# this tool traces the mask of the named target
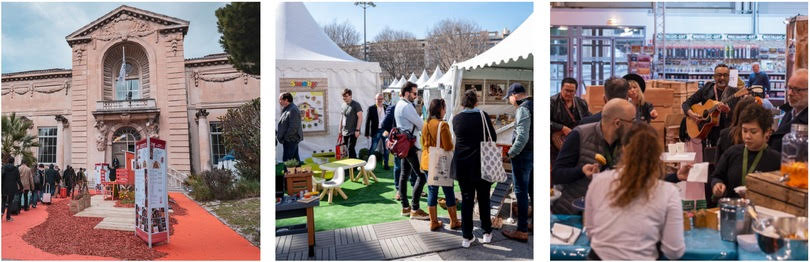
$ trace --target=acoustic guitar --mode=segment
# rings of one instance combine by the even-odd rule
[[[686,125],[687,133],[690,138],[694,138],[705,139],[714,127],[719,125],[720,113],[719,106],[721,103],[715,100],[710,99],[701,104],[696,104],[691,106],[690,109],[697,114],[700,115],[700,120],[695,120],[686,116]],[[736,98],[749,94],[749,90],[743,87],[732,96]],[[722,103],[726,104],[728,103],[727,99],[722,102]]]
[[[714,100],[710,99],[702,104],[698,104],[692,105],[690,109],[697,114],[701,116],[699,120],[695,120],[687,117],[686,126],[688,135],[693,138],[705,139],[711,131],[713,127],[719,125],[720,114],[721,112],[717,109],[721,103]]]

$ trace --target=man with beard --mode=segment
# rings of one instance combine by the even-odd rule
[[[697,121],[701,116],[691,110],[691,107],[696,104],[702,104],[711,99],[721,103],[718,108],[721,112],[719,126],[712,129],[704,142],[704,146],[716,146],[719,137],[720,131],[730,125],[731,113],[730,111],[738,99],[734,99],[734,95],[739,89],[728,86],[729,78],[729,67],[724,64],[718,64],[714,70],[714,82],[707,83],[700,89],[688,98],[682,105],[682,109],[685,115],[693,120]]]
[[[620,139],[624,134],[625,130],[632,124],[636,114],[634,106],[627,99],[614,98],[607,102],[603,109],[600,122],[576,126],[567,137],[551,171],[553,185],[563,185],[562,196],[553,203],[552,208],[552,214],[576,214],[580,212],[572,206],[572,202],[579,198],[584,197],[593,174],[600,172],[602,167],[611,168],[617,163],[621,153]],[[597,154],[601,155],[606,160],[604,165],[597,164]]]
[[[782,140],[783,136],[791,132],[791,125],[794,124],[808,125],[807,115],[808,93],[808,69],[800,69],[795,71],[794,72],[788,82],[788,90],[787,95],[788,105],[783,106],[784,115],[777,130],[772,135],[769,140],[769,147],[781,153]]]

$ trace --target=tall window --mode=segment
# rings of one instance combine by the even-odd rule
[[[57,127],[39,127],[38,130],[39,146],[38,155],[39,153],[38,160],[41,163],[56,163],[56,156],[57,134]]]
[[[125,80],[122,86],[116,78],[115,91],[115,100],[127,100],[128,98],[135,99],[141,99],[139,72],[138,68],[132,64],[127,63],[126,69],[127,69]],[[118,77],[117,73],[115,76]]]
[[[224,141],[222,129],[221,122],[210,122],[210,133],[211,153],[212,165],[215,166],[218,164],[222,157],[223,157],[227,154]]]

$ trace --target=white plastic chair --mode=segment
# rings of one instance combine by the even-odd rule
[[[345,179],[345,172],[344,168],[340,167],[335,170],[334,175],[332,179],[328,181],[322,182],[322,186],[324,190],[319,197],[322,200],[325,195],[328,194],[328,203],[331,204],[334,193],[336,191],[342,196],[345,201],[347,198],[346,194],[342,191],[341,186]]]
[[[363,180],[365,185],[368,185],[369,181],[368,183],[369,175],[375,182],[379,182],[376,176],[373,172],[375,170],[376,166],[376,155],[372,154],[369,157],[367,162],[365,166],[361,166],[360,169],[360,175],[363,176]]]

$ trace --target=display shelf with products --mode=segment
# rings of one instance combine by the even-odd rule
[[[784,43],[785,35],[774,35],[770,34],[758,35],[732,34],[723,35],[719,34],[667,34],[667,46],[657,50],[657,78],[662,79],[695,80],[702,80],[704,73],[711,74],[715,65],[723,63],[742,71],[751,71],[754,64],[758,63],[763,71],[776,75],[784,75],[785,69],[785,50]],[[667,60],[663,60],[665,54]]]

